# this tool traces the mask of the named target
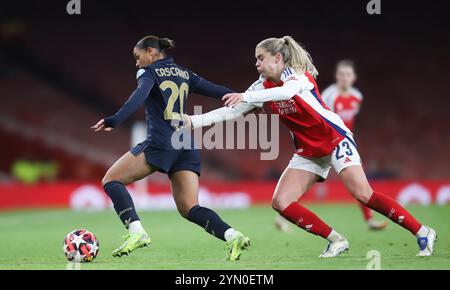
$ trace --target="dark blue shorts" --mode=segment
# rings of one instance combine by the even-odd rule
[[[135,156],[136,156],[142,152],[144,152],[147,163],[156,170],[169,175],[169,178],[175,171],[188,170],[194,172],[200,176],[201,167],[200,162],[200,153],[198,149],[189,150],[185,149],[176,150],[172,149],[165,149],[155,148],[150,145],[148,140],[138,144],[129,151]]]

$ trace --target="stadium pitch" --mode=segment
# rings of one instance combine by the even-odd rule
[[[91,263],[81,264],[80,269],[265,269],[365,269],[373,266],[374,257],[379,258],[380,269],[450,269],[450,229],[447,224],[450,219],[450,211],[448,206],[409,206],[408,209],[420,220],[434,228],[439,236],[433,257],[415,257],[418,250],[415,238],[396,224],[390,223],[386,230],[379,232],[369,231],[364,223],[359,210],[355,204],[308,204],[307,206],[347,237],[350,243],[350,252],[334,259],[321,259],[317,257],[326,246],[326,241],[296,228],[290,234],[279,232],[273,225],[275,213],[269,206],[254,207],[244,210],[234,210],[218,211],[222,217],[232,225],[250,237],[252,245],[249,250],[244,252],[240,260],[235,262],[224,261],[224,243],[206,233],[200,228],[184,219],[175,211],[167,211],[139,212],[143,224],[152,239],[151,247],[137,250],[129,256],[118,258],[112,257],[111,252],[122,243],[121,235],[127,234],[117,217],[112,211],[91,213],[66,210],[31,210],[0,212],[0,250],[0,269],[65,269],[70,267],[62,251],[63,240],[66,234],[77,228],[84,228],[94,232],[100,243],[99,256]],[[377,219],[382,219],[381,215],[376,215]]]

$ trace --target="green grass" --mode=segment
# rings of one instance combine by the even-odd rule
[[[415,256],[418,250],[415,238],[408,232],[392,222],[384,232],[369,232],[363,222],[361,214],[356,205],[335,205],[307,205],[337,230],[345,235],[350,241],[350,252],[334,259],[319,259],[318,256],[326,245],[326,241],[296,228],[292,234],[278,232],[273,225],[275,213],[268,207],[255,207],[245,210],[219,211],[220,215],[228,222],[251,238],[252,244],[249,251],[245,251],[240,261],[234,262],[224,261],[224,243],[208,234],[201,228],[183,219],[174,211],[141,212],[140,216],[152,239],[151,247],[138,250],[128,257],[114,258],[110,254],[122,241],[120,236],[126,233],[115,214],[111,211],[96,213],[79,213],[66,210],[48,210],[0,212],[0,269],[66,269],[67,264],[62,251],[62,240],[67,233],[78,228],[86,228],[94,233],[100,241],[100,254],[93,263],[80,265],[82,269],[365,269],[369,260],[366,257],[368,251],[376,250],[381,253],[381,269],[450,269],[450,207],[409,207],[412,213],[424,223],[433,227],[439,233],[439,239],[434,256],[421,258]]]

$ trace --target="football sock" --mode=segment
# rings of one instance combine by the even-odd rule
[[[416,235],[422,226],[411,214],[393,199],[390,197],[381,193],[373,192],[373,193],[367,204],[367,206],[380,213],[387,217],[404,228],[410,231],[414,235]]]
[[[341,235],[334,230],[332,230],[326,239],[331,242],[335,242],[341,239],[342,237]]]
[[[418,238],[422,237],[426,237],[428,234],[430,230],[426,227],[422,225],[418,232],[416,233],[416,237]]]
[[[224,236],[225,240],[227,241],[231,240],[237,236],[235,235],[239,232],[232,228],[230,228],[225,231]]]
[[[132,199],[129,193],[123,184],[117,181],[112,181],[104,184],[104,189],[113,202],[114,208],[119,217],[124,225],[128,229],[130,223],[139,220],[139,218],[136,212],[134,204]]]
[[[360,202],[358,202],[358,204],[363,214],[364,219],[366,222],[372,219],[373,217],[373,215],[372,210]]]
[[[303,229],[316,235],[318,235],[326,239],[327,239],[332,231],[332,228],[325,223],[318,217],[313,213],[306,208],[301,205],[297,202],[293,202],[280,214],[288,220]]]
[[[204,228],[207,232],[216,237],[225,241],[225,232],[232,227],[227,224],[212,210],[208,208],[203,207],[196,205],[189,210],[188,216],[188,220]]]
[[[145,231],[143,227],[142,226],[141,222],[138,220],[134,221],[129,224],[129,233],[133,234],[144,233]]]

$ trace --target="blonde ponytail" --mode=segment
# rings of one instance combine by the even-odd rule
[[[312,59],[309,53],[298,43],[290,36],[285,36],[281,38],[269,38],[262,41],[257,45],[257,48],[261,48],[269,52],[273,55],[280,52],[287,67],[292,67],[296,72],[300,73],[309,72],[314,78],[318,75],[318,71],[313,64]]]

